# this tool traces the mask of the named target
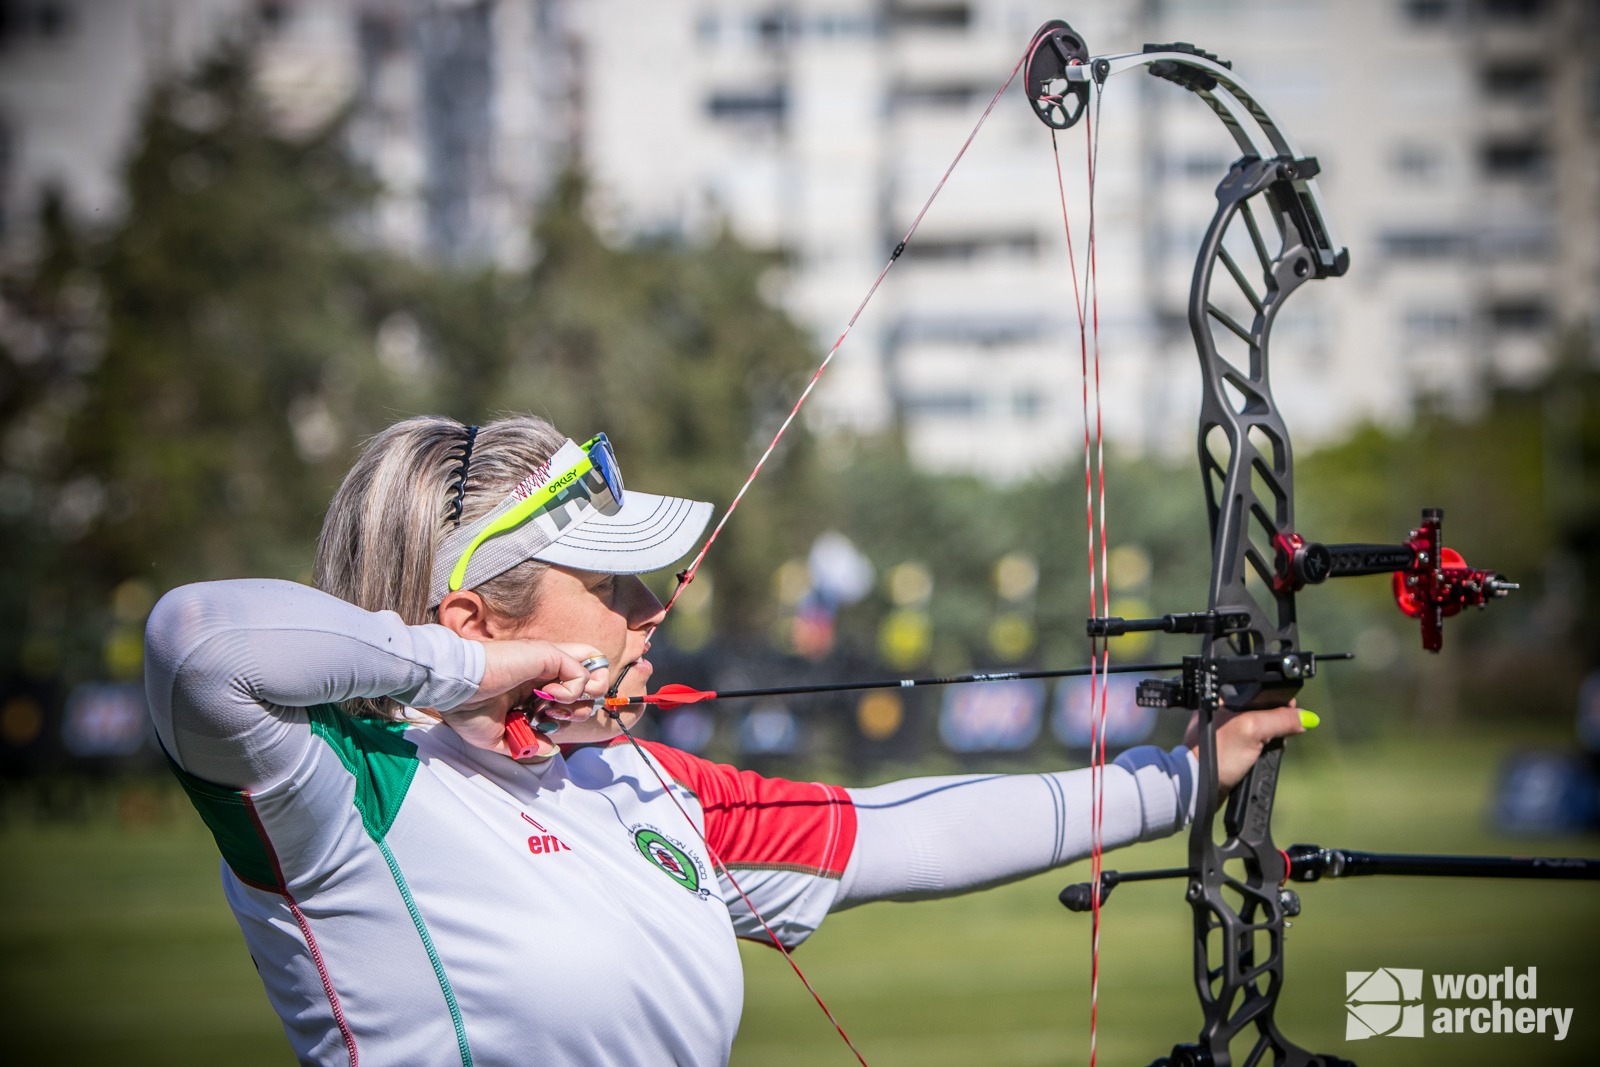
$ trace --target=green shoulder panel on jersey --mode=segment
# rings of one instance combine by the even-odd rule
[[[398,861],[386,839],[417,771],[417,746],[403,737],[404,724],[350,717],[331,704],[309,708],[312,731],[332,748],[355,779],[354,802],[366,830],[384,859],[433,970],[452,1021],[462,1067],[473,1067],[474,1062],[462,1013],[450,979],[419,906]]]
[[[240,790],[211,783],[184,770],[168,756],[166,761],[214,838],[224,860],[240,880],[254,887],[274,892],[283,891],[270,848],[259,831],[244,793]]]
[[[416,772],[418,761],[416,745],[403,737],[404,724],[353,718],[332,705],[319,705],[308,709],[313,733],[331,747],[355,779],[355,804],[368,834],[375,840],[382,840],[395,820]]]

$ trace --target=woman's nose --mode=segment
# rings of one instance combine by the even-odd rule
[[[626,618],[631,629],[641,629],[657,625],[664,616],[663,605],[645,583],[636,576],[627,576]]]

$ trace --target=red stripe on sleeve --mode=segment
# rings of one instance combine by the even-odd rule
[[[640,742],[669,776],[697,796],[705,813],[705,836],[713,849],[729,867],[789,870],[831,878],[840,878],[852,852],[856,834],[856,812],[844,788],[818,783],[802,783],[772,778],[709,761],[655,742]]]

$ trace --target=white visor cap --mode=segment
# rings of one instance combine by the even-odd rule
[[[584,522],[570,527],[557,541],[528,557],[564,567],[610,574],[640,574],[667,568],[693,550],[713,513],[712,503],[643,493],[628,489],[622,509],[612,516],[595,511]]]
[[[562,494],[566,501],[482,542],[471,557],[460,588],[473,589],[530,558],[573,569],[616,574],[639,574],[667,568],[694,549],[714,510],[710,503],[627,490],[622,507],[608,515],[582,495]],[[503,513],[516,506],[528,492],[583,458],[583,450],[569,439],[542,470],[488,514],[445,535],[436,554],[429,601],[436,606],[449,591],[449,575],[471,542]]]

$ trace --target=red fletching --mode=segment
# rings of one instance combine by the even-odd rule
[[[642,698],[643,701],[665,709],[716,699],[718,695],[715,691],[702,691],[682,684],[672,683],[660,687],[656,693]]]

